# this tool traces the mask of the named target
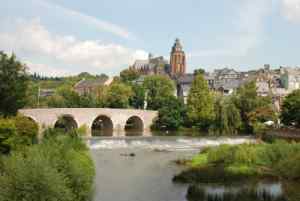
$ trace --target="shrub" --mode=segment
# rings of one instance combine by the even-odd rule
[[[88,126],[84,124],[85,125],[81,125],[78,129],[76,129],[79,136],[85,136],[86,135],[88,130]]]
[[[251,145],[247,144],[241,144],[243,145],[238,145],[235,150],[233,156],[233,163],[238,164],[253,165],[257,163],[258,158],[257,157],[256,146]]]
[[[0,153],[4,153],[5,154],[9,153],[9,152],[11,148],[11,138],[15,136],[17,132],[15,125],[13,121],[9,119],[0,119]]]
[[[15,153],[11,156],[5,159],[4,173],[0,178],[0,200],[11,201],[15,201],[19,200],[26,201],[39,201],[43,200],[56,201],[58,200],[63,201],[72,201],[73,197],[71,191],[67,187],[68,178],[58,170],[54,168],[50,162],[49,158],[47,157],[36,148],[29,151],[30,157],[26,157],[21,153]]]
[[[275,169],[278,173],[280,175],[288,179],[300,179],[300,154],[296,154],[298,155],[290,155],[285,158],[284,158],[277,163],[279,164],[276,164]],[[288,171],[287,169],[288,166]]]
[[[42,143],[26,148],[23,152],[15,151],[8,157],[4,159],[2,174],[0,174],[0,200],[11,201],[21,200],[24,201],[38,201],[42,200],[46,201],[86,201],[90,197],[92,189],[94,175],[95,175],[93,163],[86,146],[79,138],[66,135],[55,134],[54,130],[48,129],[48,132],[54,133],[52,137],[45,138]]]
[[[213,148],[208,151],[208,162],[211,163],[227,163],[231,161],[232,161],[233,151],[234,151],[234,147],[229,145],[220,145],[219,147]]]
[[[250,176],[253,175],[257,175],[257,171],[255,167],[253,167],[246,165],[230,165],[225,168],[225,171],[231,174],[236,175],[246,175]]]
[[[208,154],[206,153],[202,153],[198,155],[197,155],[192,159],[191,164],[194,167],[199,167],[204,166],[208,164]]]

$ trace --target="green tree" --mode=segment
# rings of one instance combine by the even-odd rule
[[[140,74],[135,69],[131,68],[127,69],[126,69],[120,72],[120,78],[122,82],[130,82],[135,80],[139,78]]]
[[[107,91],[105,102],[106,107],[113,108],[128,108],[129,106],[129,100],[130,98],[133,94],[131,87],[121,83],[114,83],[110,85]]]
[[[237,134],[239,129],[240,129],[242,123],[241,121],[240,112],[236,107],[232,101],[230,97],[220,97],[216,100],[215,107],[215,122],[214,126],[215,132],[216,132],[221,135],[232,135]]]
[[[194,73],[195,75],[200,74],[204,75],[205,74],[205,70],[201,68],[194,70]]]
[[[142,109],[144,108],[145,94],[145,90],[143,86],[141,85],[135,84],[131,84],[133,92],[133,96],[130,97],[130,105],[134,108],[138,109]]]
[[[300,128],[300,90],[295,90],[285,98],[282,106],[281,119],[283,124],[290,126],[295,126],[299,128]]]
[[[143,86],[147,95],[147,109],[156,110],[160,108],[160,102],[161,98],[165,98],[170,96],[174,96],[175,88],[173,81],[168,77],[167,76],[159,75],[153,75],[145,78],[145,80],[143,84]]]
[[[49,107],[63,108],[64,107],[69,108],[73,108],[92,107],[96,107],[96,96],[91,94],[88,94],[80,96],[79,94],[74,91],[71,87],[62,85],[64,86],[59,87],[54,95],[48,98],[48,102],[47,103]]]
[[[154,129],[165,130],[176,130],[182,126],[183,126],[184,120],[186,113],[185,106],[182,100],[180,100],[173,96],[168,96],[170,97],[162,98],[160,100],[161,105],[158,114],[158,118],[154,123]]]
[[[249,118],[249,113],[250,113],[261,107],[271,107],[272,102],[270,97],[261,97],[257,95],[257,92],[256,83],[253,81],[246,83],[237,89],[236,95],[233,97],[236,107],[240,110],[242,122],[243,122],[243,128],[244,132],[249,133],[253,133],[253,129]]]
[[[8,116],[12,115],[16,115],[17,111],[21,108],[25,106],[27,100],[26,99],[27,84],[29,79],[28,74],[27,76],[25,65],[18,61],[17,60],[14,54],[10,56],[0,51],[0,115]]]
[[[208,129],[214,118],[214,99],[212,94],[209,90],[207,82],[204,78],[202,74],[198,74],[193,81],[192,84],[188,97],[187,102],[187,115],[189,119],[190,122],[194,125],[195,125],[201,129],[206,130]]]

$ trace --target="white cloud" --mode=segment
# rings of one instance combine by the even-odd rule
[[[270,0],[243,0],[237,12],[233,17],[234,25],[233,27],[227,27],[230,32],[221,36],[223,42],[219,44],[224,44],[223,46],[215,49],[200,50],[200,51],[190,53],[189,56],[192,57],[222,57],[220,56],[229,57],[242,57],[248,55],[249,51],[259,45],[262,41],[264,28],[263,21],[268,13],[270,6]]]
[[[41,64],[33,63],[29,61],[26,61],[24,62],[29,69],[29,72],[32,73],[36,73],[42,76],[53,76],[51,77],[63,76],[72,75],[72,72],[71,72],[67,70],[62,69],[64,68],[59,68],[51,66],[45,64]]]
[[[134,39],[136,38],[133,33],[131,33],[123,27],[120,26],[107,21],[101,20],[95,17],[87,15],[77,11],[67,8],[61,6],[45,0],[33,0],[34,3],[39,5],[54,13],[63,13],[63,15],[70,17],[76,20],[76,21],[80,21],[86,24],[94,26],[96,28],[101,31],[105,31],[109,32],[126,39]]]
[[[283,14],[289,21],[294,22],[300,22],[300,0],[282,0],[282,12]]]
[[[112,75],[114,70],[118,70],[122,67],[124,68],[130,64],[136,59],[147,58],[147,54],[144,50],[131,49],[118,44],[110,43],[104,43],[92,40],[77,40],[74,36],[66,35],[63,36],[50,33],[46,28],[41,25],[40,21],[35,19],[31,21],[18,21],[15,26],[14,30],[4,32],[0,33],[0,41],[1,47],[8,51],[14,51],[18,55],[28,60],[28,57],[33,58],[45,58],[49,61],[60,62],[65,68],[66,72],[78,72],[82,71],[99,72],[108,72]],[[66,69],[68,66],[72,66],[72,69]],[[43,68],[40,65],[38,69]]]

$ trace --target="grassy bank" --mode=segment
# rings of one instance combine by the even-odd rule
[[[91,197],[93,186],[93,181],[95,172],[92,160],[90,156],[87,148],[80,138],[63,135],[59,135],[48,139],[44,139],[42,143],[30,146],[21,151],[12,151],[9,155],[1,157],[0,180],[0,200],[9,201],[23,200],[24,201],[37,201],[46,200],[53,201],[57,200],[62,201],[88,201]]]
[[[188,169],[184,171],[180,174],[174,177],[174,181],[191,183],[198,182],[230,182],[239,181],[243,179],[256,178],[263,178],[270,177],[274,178],[292,180],[296,181],[300,180],[300,143],[290,143],[282,141],[278,141],[271,144],[267,144],[263,143],[259,144],[245,144],[232,146],[228,145],[222,145],[218,147],[208,148],[197,155],[190,161],[187,162]]]

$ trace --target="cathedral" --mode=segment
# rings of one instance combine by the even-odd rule
[[[136,60],[132,67],[130,67],[138,71],[143,75],[147,75],[160,74],[168,75],[172,78],[181,77],[179,76],[185,75],[186,71],[186,57],[179,39],[176,39],[174,44],[172,47],[170,55],[170,63],[163,58],[162,56],[158,57],[153,57],[152,54],[149,54],[149,58],[145,60]]]

